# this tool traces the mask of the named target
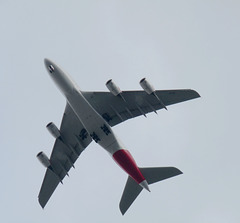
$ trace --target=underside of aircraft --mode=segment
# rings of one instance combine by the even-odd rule
[[[144,78],[139,82],[143,90],[141,91],[121,91],[119,87],[111,80],[107,81],[106,85],[110,92],[91,92],[81,91],[77,84],[57,65],[48,59],[45,59],[45,65],[49,74],[53,80],[65,97],[67,101],[60,128],[59,130],[53,122],[49,123],[46,127],[55,139],[55,143],[49,160],[44,152],[38,152],[37,157],[42,164],[47,168],[41,188],[38,197],[40,205],[44,208],[59,183],[61,183],[78,158],[88,145],[93,141],[98,144],[107,151],[116,163],[128,174],[128,178],[120,203],[120,211],[124,215],[133,202],[143,189],[150,190],[148,185],[169,178],[183,173],[175,167],[162,167],[142,168],[138,167],[135,161],[130,153],[120,141],[114,132],[112,127],[127,120],[141,115],[146,116],[147,113],[153,112],[157,113],[157,110],[165,108],[167,111],[167,106],[200,97],[196,91],[188,89],[178,90],[155,90],[153,86]]]

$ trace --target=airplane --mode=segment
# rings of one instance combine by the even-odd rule
[[[182,174],[180,170],[174,167],[159,167],[139,168],[131,154],[121,142],[113,131],[112,127],[129,119],[142,115],[146,117],[147,112],[156,112],[163,108],[167,110],[166,106],[200,97],[196,91],[188,89],[178,90],[155,90],[153,86],[144,78],[139,82],[143,90],[139,91],[123,91],[110,79],[106,83],[109,92],[93,92],[81,91],[77,84],[57,65],[48,59],[44,59],[45,66],[49,74],[66,99],[66,105],[61,124],[60,131],[53,122],[49,123],[46,127],[55,139],[55,143],[50,158],[50,160],[44,152],[38,152],[37,157],[46,169],[44,179],[38,197],[39,203],[43,209],[58,185],[69,172],[80,155],[91,142],[94,141],[107,151],[113,159],[128,175],[128,177],[119,206],[123,216],[143,189],[150,191],[149,185],[162,180]]]

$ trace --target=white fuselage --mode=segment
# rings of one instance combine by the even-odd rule
[[[49,73],[51,77],[59,88],[66,98],[69,104],[85,128],[89,135],[94,136],[98,138],[97,143],[106,150],[112,155],[117,151],[124,148],[123,146],[117,138],[112,129],[109,125],[95,110],[84,97],[76,83],[68,76],[55,64],[51,61],[45,58],[45,64]],[[111,132],[107,134],[103,130],[104,128]],[[52,72],[49,68],[49,66],[52,66]]]
[[[93,107],[89,103],[85,98],[76,83],[73,82],[70,77],[63,72],[58,66],[51,61],[45,58],[45,64],[48,71],[50,75],[54,81],[66,98],[68,103],[71,107],[88,133],[92,138],[96,142],[107,151],[111,154],[112,157],[118,165],[134,179],[139,185],[148,190],[148,184],[130,153],[124,147],[120,141],[118,140],[111,127]]]

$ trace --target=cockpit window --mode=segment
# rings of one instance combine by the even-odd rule
[[[48,68],[50,73],[53,73],[54,72],[54,68],[53,65],[50,65]]]

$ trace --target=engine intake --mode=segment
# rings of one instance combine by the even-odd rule
[[[57,139],[57,138],[61,137],[61,135],[60,131],[53,122],[50,122],[46,127],[53,137]]]
[[[144,91],[148,94],[153,94],[151,93],[155,92],[155,90],[153,86],[145,79],[147,78],[144,78],[140,80],[140,84]]]
[[[113,95],[116,96],[122,93],[122,92],[118,86],[111,80],[113,79],[111,79],[106,82],[106,86]]]
[[[36,157],[37,157],[40,162],[41,162],[44,167],[49,168],[51,167],[51,164],[49,159],[45,153],[43,152],[39,152]]]

